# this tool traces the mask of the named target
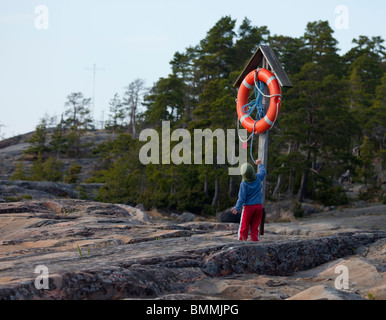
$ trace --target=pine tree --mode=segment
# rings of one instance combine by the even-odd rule
[[[144,98],[144,105],[148,107],[144,115],[145,122],[150,123],[156,126],[160,126],[162,121],[170,121],[174,123],[178,122],[182,117],[185,110],[185,93],[184,89],[185,87],[183,81],[174,75],[171,75],[167,78],[161,78]]]
[[[347,63],[347,76],[349,80],[350,90],[350,101],[351,113],[358,121],[360,125],[360,132],[354,137],[356,146],[360,146],[361,161],[363,165],[356,171],[360,177],[369,182],[369,177],[373,172],[372,162],[378,153],[382,153],[384,146],[385,132],[384,125],[386,118],[386,107],[384,99],[385,91],[385,63],[386,51],[383,45],[384,41],[381,37],[372,37],[371,39],[365,36],[359,36],[359,38],[353,40],[354,46],[349,52],[345,54],[344,58]],[[362,156],[366,153],[366,157]]]
[[[336,151],[343,147],[344,153],[350,152],[349,148],[350,140],[346,139],[348,133],[355,129],[355,123],[349,113],[345,98],[347,97],[347,87],[344,82],[340,80],[337,70],[341,70],[343,65],[337,54],[336,41],[332,35],[332,31],[327,22],[320,22],[308,23],[304,38],[308,62],[303,65],[298,74],[293,77],[294,88],[287,92],[286,101],[287,110],[286,119],[282,119],[281,123],[284,127],[284,136],[288,137],[290,141],[299,141],[300,150],[304,155],[303,170],[298,195],[298,201],[302,202],[307,192],[310,180],[308,175],[313,174],[312,178],[317,179],[324,167],[332,164],[331,159],[338,159],[342,155]],[[336,125],[339,121],[340,126]]]
[[[64,123],[66,133],[66,137],[68,144],[68,151],[76,156],[80,156],[81,148],[82,147],[80,138],[86,131],[94,128],[93,124],[93,120],[91,115],[90,106],[91,98],[84,98],[82,93],[72,93],[66,98],[68,99],[65,105],[67,108],[65,112],[65,116]]]
[[[239,28],[237,35],[237,39],[234,45],[234,57],[232,62],[232,66],[233,70],[241,71],[245,66],[259,45],[263,45],[267,44],[270,33],[266,26],[258,27],[252,26],[251,22],[248,18],[244,18]]]
[[[198,69],[194,67],[194,61],[196,61],[199,54],[198,46],[194,47],[190,47],[186,49],[185,53],[176,52],[173,58],[170,62],[173,73],[171,74],[177,79],[181,82],[181,87],[184,93],[183,97],[184,103],[184,108],[183,115],[181,119],[181,126],[185,128],[187,127],[189,123],[193,118],[193,111],[197,103],[198,99],[199,90],[200,84],[195,80],[199,78],[197,74]]]
[[[354,39],[353,43],[358,44],[345,55],[345,60],[350,62],[347,69],[348,76],[350,83],[350,103],[352,111],[357,118],[360,119],[363,124],[363,129],[369,133],[368,129],[372,126],[365,123],[369,120],[371,122],[369,115],[371,106],[374,105],[377,95],[376,91],[378,86],[382,83],[382,77],[384,76],[385,68],[382,63],[385,57],[385,48],[381,45],[384,41],[378,37],[373,37],[373,41],[366,37],[360,35],[359,39]]]
[[[385,150],[385,145],[386,131],[385,127],[386,119],[386,71],[384,74],[379,84],[376,89],[375,99],[372,106],[370,107],[366,116],[367,121],[364,125],[364,129],[365,133],[376,141],[377,147],[377,151]]]
[[[79,93],[72,93],[67,96],[67,101],[65,104],[66,108],[65,115],[66,116],[65,123],[68,129],[75,131],[79,131],[84,130],[93,129],[93,121],[90,108],[91,98],[84,98],[82,93],[78,92]]]
[[[195,63],[201,71],[200,76],[200,81],[207,82],[215,78],[223,78],[228,77],[231,71],[231,67],[234,56],[234,41],[235,33],[234,29],[236,21],[227,16],[220,19],[209,31],[204,39],[200,43],[200,54]]]
[[[55,128],[50,141],[49,143],[51,151],[55,154],[57,159],[59,159],[59,157],[67,152],[69,147],[68,144],[68,139],[67,139],[64,125],[63,116],[62,117],[62,118]]]
[[[40,123],[36,127],[35,131],[30,138],[26,140],[30,145],[24,152],[26,154],[33,154],[37,156],[39,154],[44,154],[51,150],[50,149],[47,142],[48,139],[47,124],[45,119],[42,119]]]
[[[78,179],[78,174],[81,172],[82,166],[77,164],[76,162],[73,162],[66,175],[64,178],[64,182],[67,183],[76,183]]]
[[[114,133],[118,132],[122,132],[124,130],[125,124],[124,119],[125,121],[126,115],[125,108],[118,94],[119,93],[116,93],[109,103],[109,118],[106,125],[106,129]]]
[[[29,180],[29,179],[24,163],[21,161],[19,161],[13,174],[12,175],[9,179],[10,180],[23,180],[21,181]]]

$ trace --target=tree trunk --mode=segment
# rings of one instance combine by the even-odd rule
[[[274,198],[276,197],[279,190],[282,184],[282,180],[283,174],[279,174],[276,187],[275,188],[272,194],[273,199]],[[284,167],[284,164],[282,164],[282,167]]]
[[[295,177],[295,170],[291,168],[290,171],[289,176],[289,180],[287,193],[289,198],[292,198],[293,196],[294,185]]]
[[[229,187],[228,194],[230,198],[234,197],[235,195],[235,180],[233,176],[230,176],[229,183]],[[232,143],[232,164],[235,164],[236,162],[236,147],[234,143]]]
[[[312,152],[308,151],[307,154],[306,168],[305,169],[303,172],[302,176],[301,183],[298,194],[297,198],[298,202],[303,202],[307,187],[309,170],[309,165],[311,153]]]
[[[172,169],[171,176],[171,182],[170,195],[171,195],[175,194],[175,190],[174,177],[174,172]]]
[[[219,185],[218,178],[216,178],[215,181],[215,190],[214,195],[211,206],[214,207],[215,207],[218,202],[219,196]]]
[[[301,186],[300,186],[297,198],[298,203],[299,202],[303,202],[305,193],[307,187],[308,175],[308,169],[305,169],[303,172],[301,182]]]
[[[272,197],[275,198],[282,184],[282,182],[283,174],[281,173],[278,178],[277,184],[272,194]],[[289,155],[291,151],[291,145],[293,144],[289,143],[288,152],[287,150],[287,155]],[[282,168],[284,168],[284,164],[282,164]]]
[[[316,151],[313,152],[312,168],[314,171],[317,171],[316,165],[317,163],[317,158]]]
[[[136,106],[133,106],[131,118],[132,132],[132,134],[135,139],[136,136],[136,121],[135,116],[136,110]]]
[[[234,177],[231,176],[229,179],[229,190],[228,194],[230,198],[231,198],[235,196],[235,184]]]
[[[208,196],[208,177],[207,173],[205,173],[204,188],[204,195],[207,196]]]

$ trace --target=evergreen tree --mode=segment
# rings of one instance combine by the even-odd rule
[[[381,37],[372,37],[371,39],[365,36],[360,36],[352,42],[356,45],[343,57],[347,64],[347,75],[350,86],[350,101],[351,113],[358,121],[360,125],[360,131],[355,137],[355,145],[360,146],[361,162],[361,167],[356,170],[358,177],[368,181],[370,176],[374,174],[372,162],[378,154],[381,154],[384,147],[385,132],[384,125],[386,117],[386,107],[384,99],[385,92],[385,73],[386,69],[384,64],[386,52],[383,45],[384,41]]]
[[[193,111],[196,105],[199,98],[198,97],[200,84],[195,80],[199,78],[197,75],[198,70],[199,69],[195,68],[194,61],[196,61],[199,53],[198,47],[188,47],[185,53],[176,52],[173,59],[170,63],[172,68],[173,74],[181,83],[181,87],[184,92],[184,108],[183,115],[181,119],[181,126],[185,128],[187,127],[189,123],[193,118]]]
[[[307,62],[317,63],[325,68],[322,71],[324,76],[328,74],[334,74],[338,76],[342,74],[343,70],[343,65],[340,57],[337,52],[339,51],[337,47],[338,41],[333,36],[333,32],[334,32],[327,21],[316,21],[307,23],[306,31],[303,37],[307,56]]]
[[[59,157],[67,152],[69,147],[68,142],[65,131],[64,124],[63,116],[62,116],[61,120],[57,126],[56,126],[52,135],[49,143],[51,151],[55,154],[57,159],[59,159]]]
[[[82,93],[71,93],[67,98],[68,100],[65,104],[66,107],[64,123],[66,132],[66,137],[68,144],[68,152],[76,156],[79,156],[82,148],[81,141],[81,137],[86,131],[90,129],[94,129],[93,122],[91,115],[90,106],[91,98],[84,98]]]
[[[195,62],[196,66],[200,69],[200,81],[206,83],[211,80],[217,78],[224,78],[229,76],[234,58],[234,43],[235,31],[234,31],[236,20],[231,19],[230,15],[220,19],[209,31],[204,39],[200,43],[200,54]]]
[[[109,103],[109,118],[107,122],[106,127],[107,130],[115,133],[116,132],[122,132],[124,128],[125,124],[124,119],[125,121],[126,115],[125,108],[120,98],[119,97],[118,93],[116,93]]]
[[[348,66],[352,63],[359,57],[363,55],[371,56],[376,58],[380,63],[384,62],[386,57],[386,49],[383,45],[384,41],[380,36],[369,38],[366,36],[361,35],[356,39],[352,39],[355,46],[348,51],[343,57],[346,62]]]
[[[64,178],[64,182],[67,183],[76,183],[78,179],[78,174],[81,172],[82,166],[77,164],[76,162],[73,162],[66,175]]]
[[[275,35],[270,37],[269,38],[269,44],[275,53],[278,59],[281,63],[285,71],[290,78],[294,75],[300,72],[301,67],[308,61],[308,51],[306,48],[305,41],[304,37],[294,38],[286,36],[281,36]]]
[[[61,170],[62,170],[64,164],[56,159],[51,157],[46,160],[45,161],[39,153],[37,160],[33,162],[30,172],[30,180],[35,181],[52,181],[57,182],[62,180],[63,175]]]
[[[35,131],[30,138],[26,140],[30,145],[24,152],[26,154],[33,154],[37,156],[39,154],[43,154],[47,153],[50,149],[47,142],[48,139],[47,124],[45,119],[42,119],[40,123],[36,127]]]
[[[67,96],[67,101],[65,104],[66,109],[65,114],[66,117],[65,122],[67,128],[73,131],[78,132],[82,130],[94,129],[93,125],[93,121],[90,108],[91,98],[84,98],[82,93],[78,92],[79,93],[72,93]]]
[[[304,154],[303,170],[298,195],[298,201],[302,202],[306,194],[309,183],[309,174],[318,175],[325,166],[332,165],[331,158],[338,159],[340,154],[336,151],[342,149],[345,153],[350,152],[348,146],[350,141],[346,139],[348,133],[355,129],[354,122],[348,111],[348,107],[345,101],[347,94],[345,82],[340,80],[339,75],[336,71],[342,69],[341,60],[337,54],[336,41],[332,36],[332,31],[327,22],[320,22],[308,23],[304,38],[308,62],[302,66],[299,73],[293,77],[294,88],[288,91],[285,106],[288,106],[286,118],[280,122],[284,127],[283,135],[290,141],[297,141]],[[337,126],[338,120],[341,125]]]
[[[140,162],[138,157],[139,151],[139,144],[138,140],[134,139],[128,134],[120,134],[116,140],[103,143],[95,149],[96,153],[103,161],[108,153],[109,159],[106,169],[103,168],[96,173],[93,179],[89,179],[88,182],[96,182],[105,183],[105,186],[100,189],[97,200],[116,203],[121,203],[132,204],[139,203],[142,199],[141,197],[145,191],[144,190],[143,166]]]
[[[252,26],[251,22],[248,18],[244,18],[239,28],[237,35],[237,39],[234,45],[234,49],[233,58],[232,64],[233,70],[241,71],[245,66],[259,45],[263,45],[267,44],[270,33],[267,27],[265,26],[260,27]]]
[[[368,128],[372,125],[365,125],[368,120],[371,122],[372,116],[369,117],[369,112],[371,115],[370,107],[374,104],[377,97],[376,89],[382,83],[382,79],[386,68],[381,64],[385,57],[385,48],[381,45],[384,41],[378,37],[373,37],[373,41],[364,36],[360,36],[359,39],[354,39],[353,42],[358,45],[354,47],[344,56],[345,60],[350,62],[347,69],[348,74],[348,78],[350,82],[350,103],[352,111],[357,118],[362,120],[363,128]]]
[[[183,81],[175,75],[171,75],[167,78],[160,78],[150,91],[148,95],[145,96],[144,101],[144,105],[148,107],[144,115],[145,122],[156,126],[160,126],[162,121],[171,121],[173,124],[181,119],[185,110],[185,93],[184,89],[185,87]]]
[[[12,175],[9,179],[10,180],[29,180],[29,179],[24,163],[21,161],[19,161],[13,174]]]
[[[376,150],[380,151],[385,149],[385,145],[386,131],[385,127],[386,119],[386,71],[384,74],[379,84],[376,88],[375,100],[372,106],[369,108],[367,116],[367,121],[364,125],[365,133],[370,137],[375,139],[377,145]]]

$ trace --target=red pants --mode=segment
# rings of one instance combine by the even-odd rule
[[[239,240],[243,241],[247,241],[250,228],[251,238],[252,241],[259,241],[259,227],[262,216],[263,211],[262,204],[258,204],[260,205],[256,205],[244,206],[242,212],[239,230],[238,234]]]

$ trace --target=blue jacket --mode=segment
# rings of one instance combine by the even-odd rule
[[[260,164],[258,167],[259,171],[256,175],[256,180],[250,183],[243,181],[240,185],[238,200],[235,209],[239,212],[243,205],[254,205],[262,203],[262,191],[261,193],[262,186],[262,182],[265,178],[266,172],[264,165]]]

